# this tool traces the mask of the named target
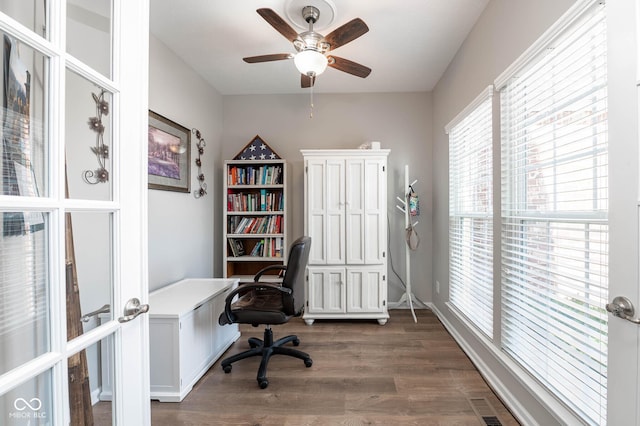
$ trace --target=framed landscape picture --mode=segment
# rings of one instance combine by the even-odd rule
[[[155,189],[182,192],[190,192],[190,131],[186,128],[154,112],[149,110],[148,143],[148,180],[150,189]]]

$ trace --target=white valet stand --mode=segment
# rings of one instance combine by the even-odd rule
[[[407,303],[410,308],[415,323],[417,323],[417,319],[415,313],[413,305],[413,296],[411,288],[410,257],[410,253],[411,249],[408,241],[405,241],[405,267],[406,271],[405,286],[405,292],[396,304],[398,306]],[[410,187],[416,184],[417,180],[409,183],[409,166],[405,164],[405,188],[404,199],[396,197],[401,204],[396,206],[399,210],[403,212],[405,217],[405,231],[418,224],[418,222],[412,223],[409,205]]]

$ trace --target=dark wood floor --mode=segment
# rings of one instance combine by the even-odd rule
[[[313,367],[305,368],[303,361],[285,356],[274,356],[268,367],[269,387],[263,390],[258,387],[256,376],[259,358],[246,359],[235,363],[231,374],[224,374],[218,361],[196,385],[190,394],[180,403],[161,403],[154,400],[151,405],[152,424],[157,426],[172,425],[396,425],[486,425],[473,409],[469,399],[490,404],[502,425],[519,425],[430,310],[417,310],[417,325],[408,310],[392,310],[389,322],[383,327],[375,321],[317,321],[309,327],[300,319],[273,328],[276,339],[287,334],[297,334],[301,341],[298,349],[308,352],[313,360]],[[263,329],[241,326],[242,336],[227,352],[225,356],[248,349],[247,338],[253,336],[261,338]]]

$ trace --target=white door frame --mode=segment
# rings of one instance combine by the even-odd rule
[[[49,197],[22,198],[0,195],[0,208],[41,210],[49,212],[48,248],[50,268],[49,290],[51,341],[49,352],[0,376],[0,395],[48,370],[52,371],[52,412],[47,413],[47,421],[56,424],[69,424],[68,357],[100,341],[107,336],[113,336],[114,349],[113,406],[113,425],[150,425],[148,315],[142,315],[129,322],[119,323],[126,301],[135,297],[144,303],[148,300],[147,257],[147,156],[149,0],[112,0],[112,80],[95,75],[96,80],[113,92],[111,114],[113,139],[109,148],[112,161],[110,179],[113,183],[113,201],[69,200],[65,198],[65,124],[65,102],[74,100],[65,100],[65,77],[67,66],[92,73],[91,69],[65,53],[66,23],[66,1],[49,1],[47,29],[51,37],[46,40],[0,12],[0,29],[50,57],[47,80],[47,106],[48,182],[50,190]],[[114,217],[113,234],[113,319],[68,343],[66,335],[65,278],[65,212],[69,209],[112,212]]]
[[[635,86],[640,80],[640,55],[638,51],[638,11],[640,0],[632,1],[607,1],[609,118],[609,180],[610,200],[609,213],[610,235],[609,277],[609,301],[618,296],[627,296],[636,307],[636,317],[640,308],[639,274],[640,254],[638,242],[640,235],[640,197],[639,154],[640,140],[638,132],[640,92]],[[608,314],[608,348],[607,423],[613,425],[640,424],[638,375],[640,371],[638,360],[640,352],[640,326]]]
[[[148,302],[148,269],[147,194],[148,71],[149,19],[149,0],[114,0],[116,21],[120,23],[114,29],[114,50],[120,50],[119,58],[114,63],[117,71],[115,77],[120,85],[119,107],[121,112],[119,130],[121,144],[119,194],[121,206],[120,237],[123,243],[121,247],[121,285],[119,289],[120,312],[123,312],[125,302],[136,297],[144,303]],[[149,343],[148,315],[142,315],[137,319],[125,324],[116,337],[115,367],[116,375],[114,391],[116,399],[115,424],[150,425],[150,410]]]

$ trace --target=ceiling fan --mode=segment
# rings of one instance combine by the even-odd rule
[[[370,30],[361,18],[356,18],[343,25],[325,36],[314,31],[313,26],[317,21],[320,15],[319,9],[313,6],[304,6],[302,10],[302,17],[309,25],[308,31],[299,34],[276,13],[272,9],[266,8],[257,9],[257,13],[261,16],[275,29],[293,44],[298,54],[287,53],[263,55],[242,58],[246,63],[255,63],[293,59],[297,68],[301,73],[301,88],[307,88],[312,87],[317,76],[324,72],[327,66],[365,79],[371,72],[370,68],[352,61],[332,55],[326,54],[354,40]]]

